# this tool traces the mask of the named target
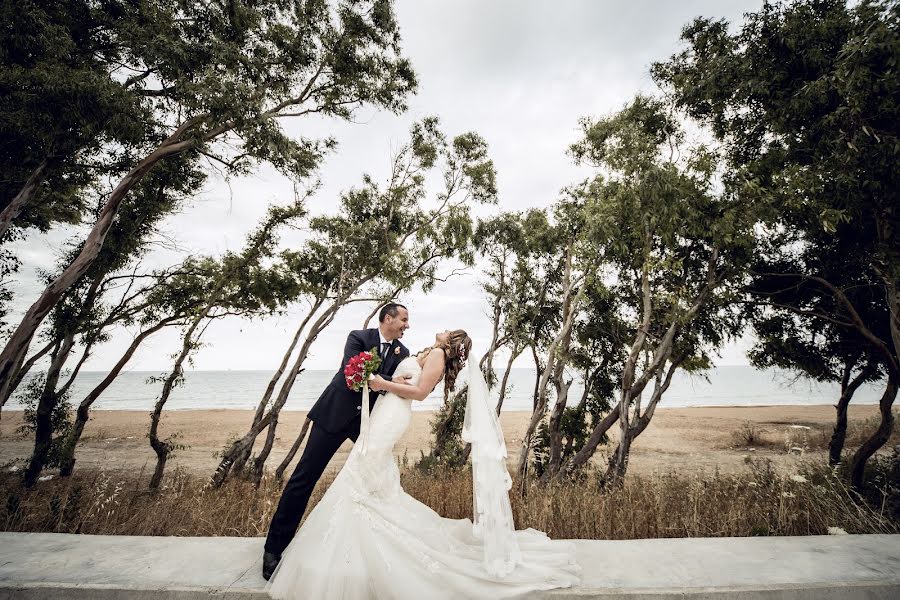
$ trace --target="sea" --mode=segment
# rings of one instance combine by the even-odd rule
[[[748,366],[719,366],[700,376],[678,371],[658,407],[801,405],[834,405],[840,394],[839,384],[824,384],[796,378],[796,374],[776,369],[759,370]],[[271,371],[187,371],[182,385],[173,390],[165,410],[222,409],[245,410],[255,408],[272,376]],[[92,409],[151,411],[163,384],[152,379],[161,376],[159,372],[131,371],[122,373],[93,405]],[[310,408],[334,375],[332,370],[307,370],[300,374],[283,410],[305,411]],[[502,410],[509,411],[531,410],[533,390],[536,376],[533,369],[511,370],[508,392]],[[71,389],[70,400],[75,405],[106,376],[106,372],[80,372]],[[853,404],[877,404],[884,389],[877,383],[862,386],[853,397]],[[435,410],[442,403],[443,389],[440,385],[425,401],[412,403],[414,410]],[[569,404],[577,403],[584,388],[576,379],[569,394]],[[3,410],[20,410],[24,408],[19,397],[13,396]]]

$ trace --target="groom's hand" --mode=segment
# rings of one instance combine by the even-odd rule
[[[384,391],[385,389],[386,380],[379,375],[373,377],[375,378],[370,379],[368,383],[369,388],[374,391]]]
[[[377,375],[369,381],[369,388],[374,391],[386,391],[388,381],[380,375]],[[401,376],[397,376],[389,380],[399,383],[406,384],[411,377],[411,375],[403,375]]]

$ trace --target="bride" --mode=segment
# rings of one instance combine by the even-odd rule
[[[457,376],[467,362],[472,342],[464,330],[438,332],[433,346],[403,360],[397,367],[394,382],[377,376],[369,382],[372,390],[387,392],[376,403],[341,471],[290,543],[265,590],[276,599],[347,599],[498,598],[577,584],[580,572],[571,542],[550,540],[545,534],[533,529],[514,531],[508,492],[511,482],[506,466],[506,447],[494,409],[490,406],[487,386],[475,359],[468,361],[468,392],[463,438],[471,443],[475,519],[445,519],[403,491],[392,449],[411,421],[411,402],[424,400],[443,377],[446,388],[453,391]],[[410,377],[401,384],[403,374]]]

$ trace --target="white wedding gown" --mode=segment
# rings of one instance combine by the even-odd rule
[[[544,533],[531,529],[514,532],[521,554],[521,562],[506,576],[491,576],[485,568],[483,547],[469,519],[446,519],[403,491],[392,449],[411,421],[411,401],[388,392],[376,402],[371,414],[367,452],[363,454],[357,442],[340,472],[288,546],[265,590],[275,599],[367,600],[371,598],[396,600],[497,598],[523,595],[533,591],[572,586],[578,582],[580,571],[572,542],[550,540]],[[410,375],[414,384],[422,371],[414,356],[400,362],[394,376]]]

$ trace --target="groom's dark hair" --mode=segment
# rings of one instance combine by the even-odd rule
[[[402,308],[408,310],[406,306],[398,303],[391,302],[383,306],[379,314],[379,322],[384,322],[385,318],[389,315],[392,317],[396,317],[399,311],[398,309]]]

